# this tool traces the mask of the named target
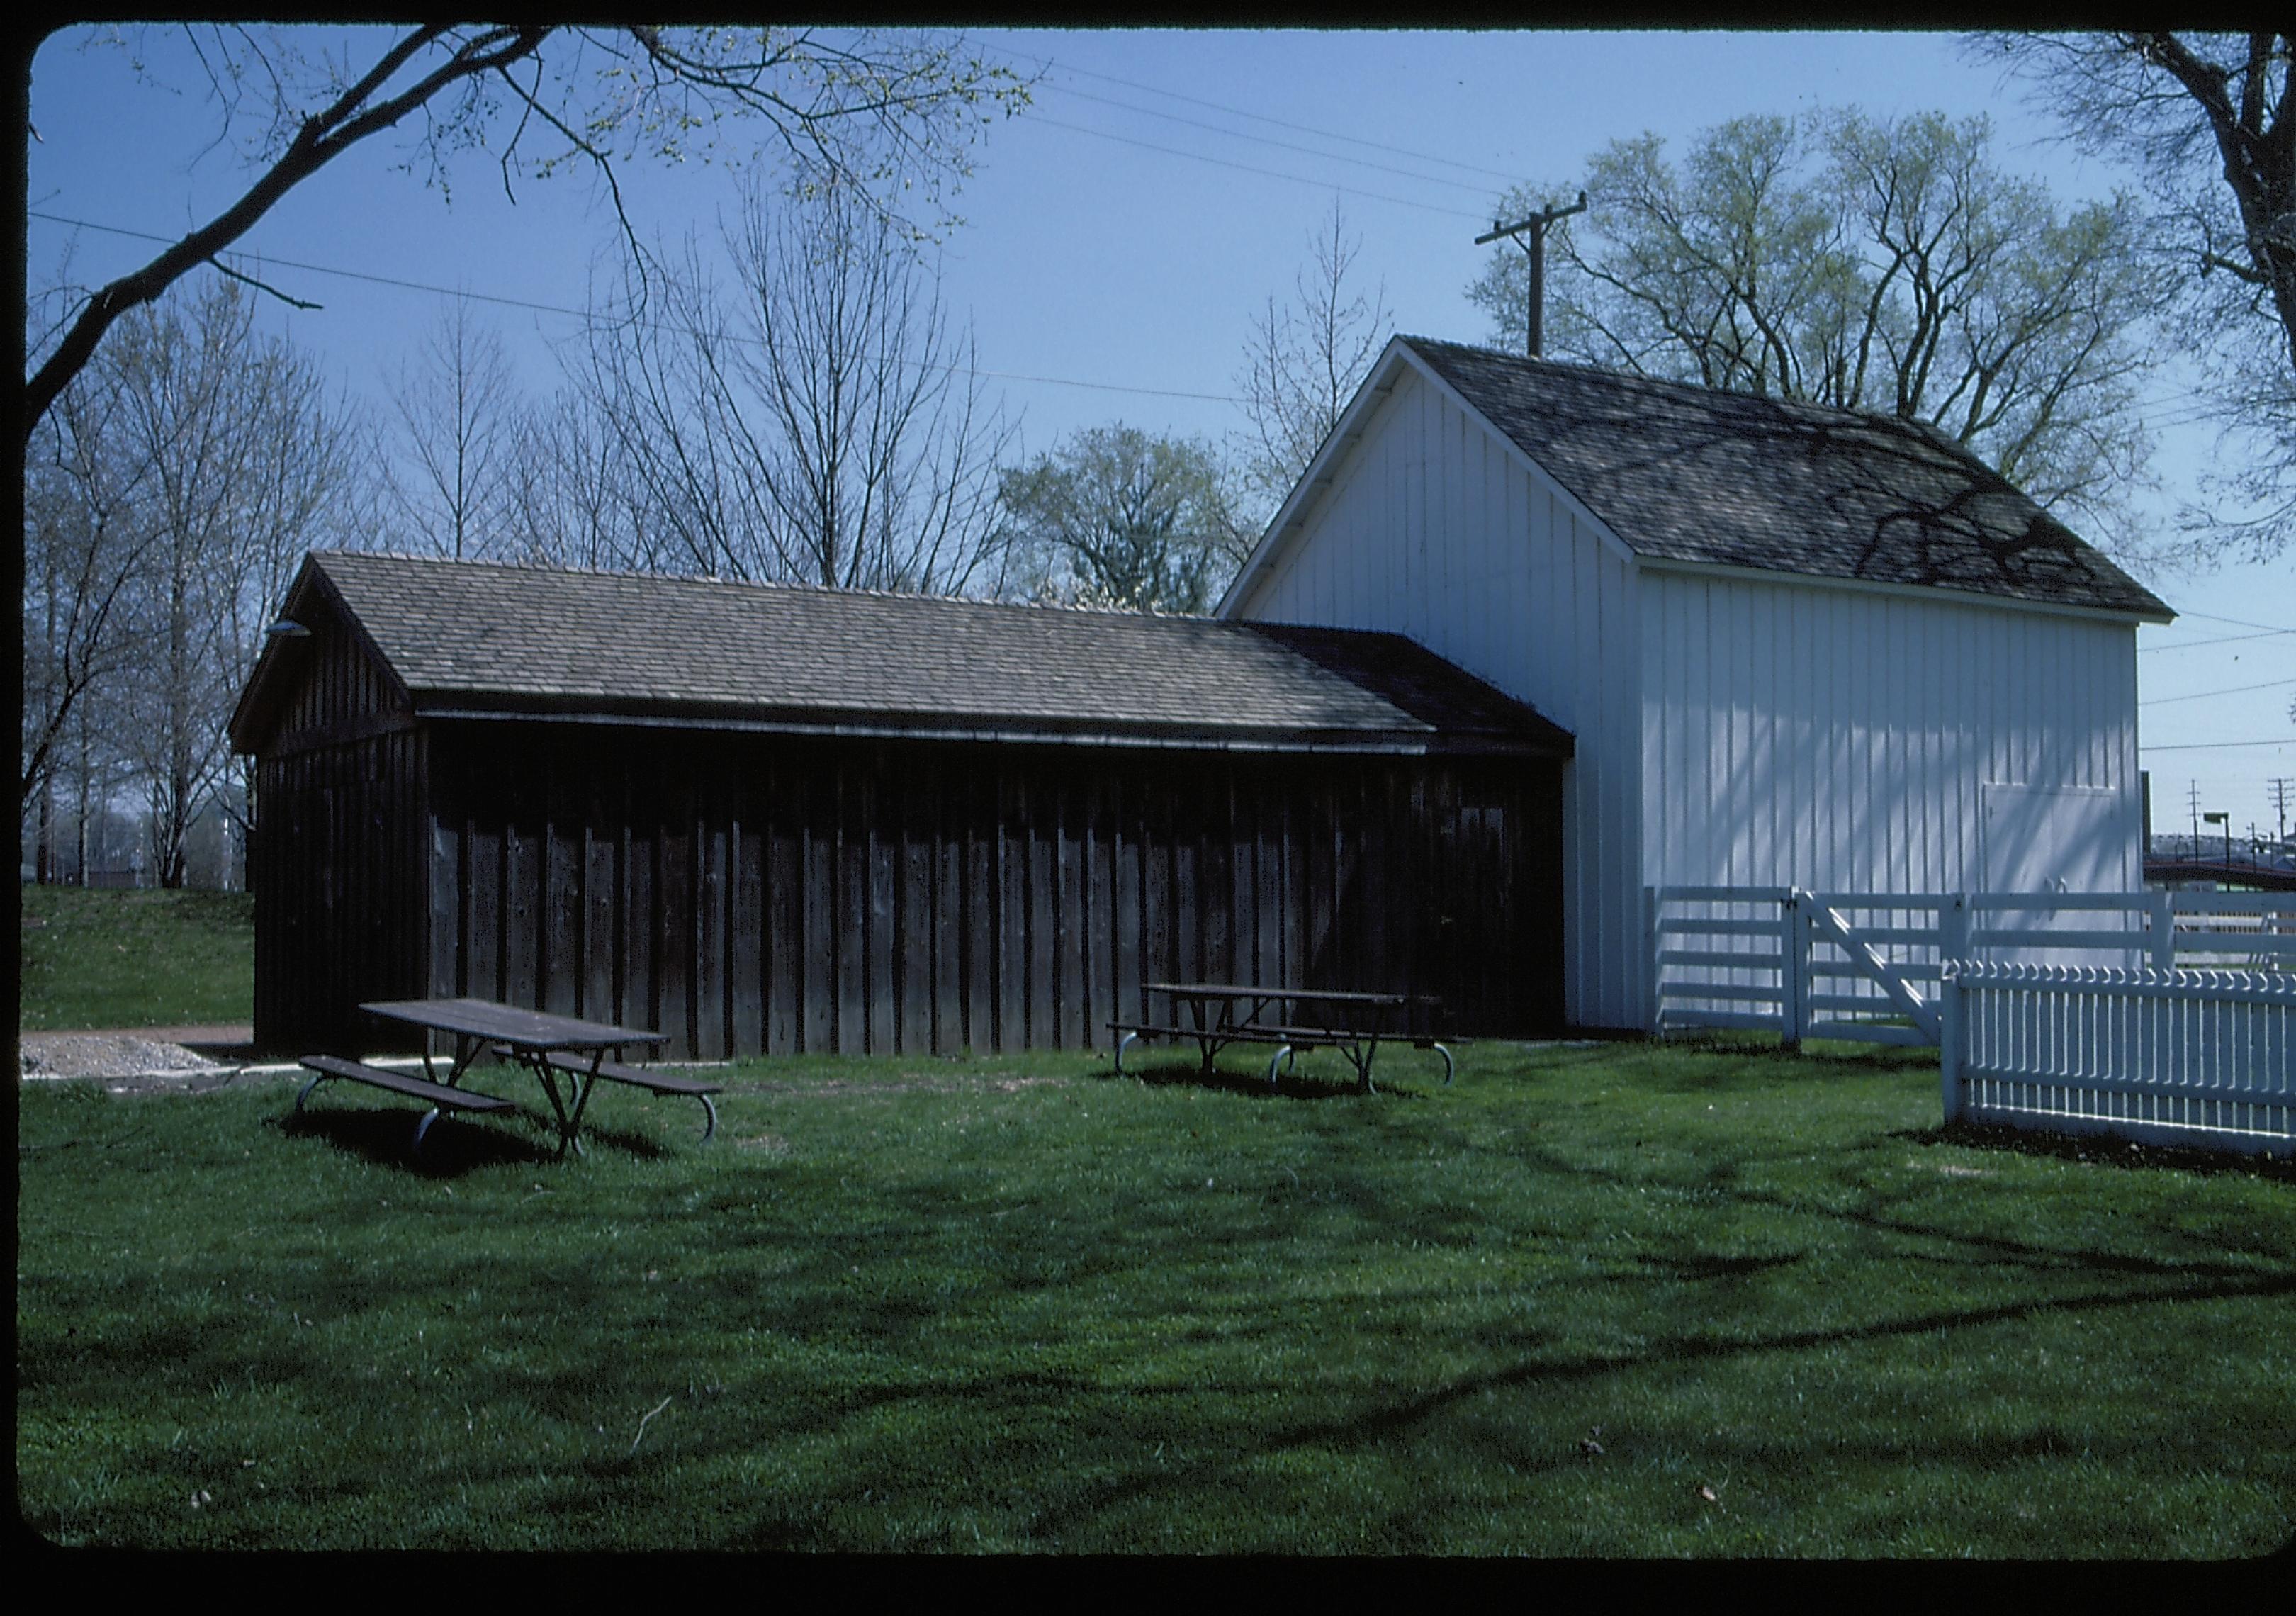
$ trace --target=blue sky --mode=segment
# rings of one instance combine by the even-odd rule
[[[1489,249],[1473,247],[1500,192],[1521,179],[1568,179],[1606,142],[1651,130],[1677,144],[1727,117],[1856,104],[1870,111],[1990,115],[2005,160],[2046,180],[2062,198],[2105,196],[2128,177],[2075,157],[1994,69],[1970,62],[1951,35],[990,30],[972,37],[987,51],[1043,77],[1031,110],[989,130],[955,207],[965,222],[946,237],[943,294],[1033,452],[1076,429],[1113,422],[1218,439],[1241,426],[1234,385],[1254,312],[1289,289],[1336,196],[1362,245],[1356,273],[1383,286],[1397,330],[1458,340],[1488,340],[1488,319],[1464,295]],[[512,303],[581,308],[589,275],[616,271],[611,216],[583,176],[522,184],[513,206],[485,158],[455,170],[451,201],[392,166],[398,152],[381,143],[350,154],[286,198],[243,243],[271,283],[326,307],[307,314],[268,304],[263,317],[322,357],[343,386],[381,402],[401,357],[439,315],[442,288],[481,298],[532,393],[556,385],[554,346],[578,332],[578,319]],[[36,216],[161,234],[207,218],[249,178],[176,35],[157,28],[131,37],[159,86],[137,83],[126,50],[83,47],[86,31],[51,37],[33,62],[28,262],[34,287],[62,272],[92,284],[144,261],[155,244]],[[2180,828],[2190,780],[2209,807],[2270,825],[2267,781],[2296,775],[2296,636],[2259,632],[2296,627],[2296,559],[2146,579],[2184,618],[2139,634],[2144,766],[2152,771],[2156,829]],[[711,232],[739,208],[736,183],[720,168],[627,168],[624,189],[642,234]],[[2167,434],[2155,467],[2172,498],[2217,452],[2208,433],[2185,427]],[[2193,378],[2164,372],[2153,393],[2162,421],[2177,419]]]

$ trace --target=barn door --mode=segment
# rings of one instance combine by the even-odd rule
[[[2049,895],[2127,891],[2140,884],[2135,803],[2128,794],[2107,789],[1987,783],[1982,788],[1983,890],[2003,894]],[[1993,931],[2043,932],[2074,925],[2092,930],[2143,924],[2136,915],[2069,915],[2045,909],[1999,911],[1988,917]],[[2087,952],[2025,946],[2014,956],[2029,964],[2070,965],[2093,963]]]
[[[2128,890],[2136,835],[2126,793],[2104,788],[2051,787],[1988,783],[1982,787],[1983,890],[1999,892],[2093,892]]]

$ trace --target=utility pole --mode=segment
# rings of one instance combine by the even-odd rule
[[[2198,806],[2197,780],[2189,781],[2188,800],[2192,820],[2192,836],[2194,850],[2194,857],[2198,857],[2198,847],[2200,833],[2200,811]]]
[[[2278,826],[2276,840],[2284,843],[2287,841],[2287,817],[2292,794],[2292,787],[2296,787],[2296,781],[2286,777],[2276,777],[2268,783],[2273,799]]]
[[[1525,249],[1529,261],[1529,284],[1526,356],[1536,358],[1541,356],[1543,329],[1544,241],[1546,228],[1557,220],[1587,209],[1587,195],[1582,191],[1574,205],[1560,209],[1550,207],[1512,226],[1502,226],[1495,220],[1492,231],[1475,238],[1475,245],[1486,244],[1503,237],[1513,238]]]

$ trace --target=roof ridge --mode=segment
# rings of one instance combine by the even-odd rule
[[[1759,393],[1585,363],[1517,354],[1475,344],[1404,334],[1399,339],[1410,344],[1446,349],[1479,357],[1585,376],[1597,381],[1631,384],[1693,396],[1701,400],[1723,399],[1781,409],[1841,417],[1849,421],[1888,427],[1917,429],[1968,456],[1972,453],[1949,439],[1941,438],[1933,424],[1920,418],[1840,406],[1772,393]]]
[[[308,552],[313,560],[378,560],[530,575],[569,575],[657,584],[687,584],[783,594],[947,603],[980,608],[1227,626],[1229,621],[1207,613],[1172,612],[1155,609],[1132,609],[1044,600],[1014,601],[880,587],[829,586],[812,582],[733,578],[701,573],[656,572],[569,563],[448,557],[390,550],[330,547]]]

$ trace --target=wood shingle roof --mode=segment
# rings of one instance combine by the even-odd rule
[[[705,722],[832,733],[923,734],[1248,748],[1568,754],[1571,737],[1527,707],[1399,636],[884,594],[328,552],[311,554],[289,596],[289,615],[306,621],[328,610],[348,618],[422,714],[444,717],[518,713]],[[249,751],[263,744],[294,653],[291,641],[267,649],[233,721],[234,745]]]
[[[1414,336],[1398,340],[1638,554],[1655,558],[1974,593],[2040,603],[2106,609],[2164,619],[2172,614],[2157,597],[1967,451],[1921,423],[1546,361]]]

